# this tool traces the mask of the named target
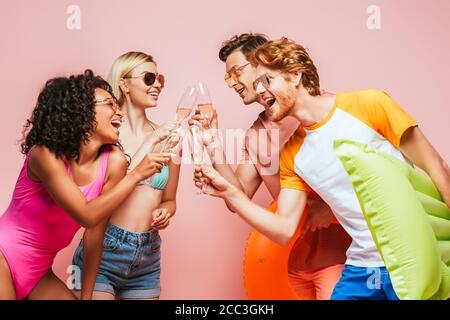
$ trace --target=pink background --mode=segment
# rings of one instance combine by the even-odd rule
[[[158,122],[172,118],[177,101],[185,86],[196,80],[204,80],[208,85],[220,117],[222,128],[247,128],[262,108],[254,105],[244,109],[238,96],[223,83],[224,64],[217,58],[221,42],[233,35],[251,31],[264,33],[273,38],[285,35],[303,44],[308,48],[318,68],[322,87],[334,92],[370,88],[385,89],[417,120],[428,138],[446,160],[450,160],[450,149],[448,145],[450,110],[446,93],[450,85],[450,18],[450,1],[446,0],[386,0],[244,1],[168,0],[162,1],[64,0],[2,1],[0,13],[0,32],[2,42],[0,86],[3,100],[0,140],[2,150],[0,192],[0,213],[7,207],[22,163],[22,158],[17,144],[23,124],[33,108],[39,90],[48,78],[80,72],[89,67],[106,77],[113,60],[119,55],[130,50],[140,50],[152,54],[157,60],[160,72],[166,74],[167,84],[160,98],[159,108],[152,110],[148,115]],[[245,299],[242,270],[243,252],[250,228],[236,216],[228,211],[220,200],[197,196],[191,182],[192,166],[183,166],[178,194],[178,211],[169,228],[162,232],[162,299]],[[79,238],[80,232],[71,245],[57,256],[54,269],[61,278],[66,279],[65,271]],[[71,3],[81,7],[81,30],[66,29],[67,8]],[[381,7],[381,30],[370,30],[366,27],[367,7],[373,4]],[[256,199],[260,204],[268,205],[269,193],[264,189],[258,192]]]

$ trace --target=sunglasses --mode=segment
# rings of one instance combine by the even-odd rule
[[[273,79],[283,73],[284,72],[281,72],[275,75],[271,76],[270,76],[266,73],[257,78],[253,83],[253,87],[256,92],[258,87],[260,84],[265,88],[263,89],[268,90],[270,86],[270,82],[272,78]]]
[[[110,107],[114,112],[115,114],[119,109],[120,111],[120,107],[116,99],[112,97],[111,98],[107,98],[103,100],[94,100],[95,105],[105,105]]]
[[[237,66],[233,66],[228,72],[226,72],[224,79],[227,84],[227,85],[231,86],[231,82],[232,78],[235,82],[238,82],[243,69],[251,63],[248,63],[238,67]]]
[[[122,77],[125,79],[129,79],[142,78],[146,86],[153,86],[156,80],[160,83],[161,87],[164,87],[165,82],[165,78],[164,75],[156,73],[156,74],[152,72],[146,72],[142,74],[141,75],[133,77],[130,76],[126,77]]]

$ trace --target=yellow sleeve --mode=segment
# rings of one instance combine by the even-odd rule
[[[401,138],[406,130],[411,127],[417,126],[417,122],[403,110],[401,106],[384,91],[376,90],[368,90],[363,92],[364,98],[364,109],[370,125],[371,127],[388,140],[397,148],[399,147]]]
[[[310,192],[311,188],[306,184],[302,178],[298,176],[294,169],[296,164],[294,163],[295,157],[299,150],[303,142],[303,137],[296,132],[285,145],[281,152],[280,157],[280,187],[283,189],[294,189],[303,191]]]

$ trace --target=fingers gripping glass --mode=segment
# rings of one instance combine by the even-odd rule
[[[107,98],[102,100],[94,100],[95,105],[106,105],[110,107],[116,114],[117,110],[120,110],[120,107],[116,99],[112,97],[111,98]]]
[[[242,73],[243,69],[251,63],[248,63],[241,66],[233,66],[225,75],[224,79],[228,86],[229,85],[230,86],[233,79],[235,82],[239,82],[239,78]]]
[[[205,83],[201,82],[199,82],[197,88],[198,88],[197,107],[205,122],[204,125],[205,126],[201,129],[210,129],[212,119],[214,115],[215,111],[215,109],[212,103],[212,102],[209,91]]]
[[[137,79],[142,78],[143,82],[148,86],[153,86],[157,79],[160,84],[163,88],[165,83],[165,79],[164,75],[156,73],[156,74],[152,72],[146,72],[142,74],[141,75],[132,77],[133,76],[123,77],[125,79]]]
[[[197,108],[205,122],[201,127],[195,126],[191,129],[192,138],[190,146],[191,148],[191,154],[194,161],[195,165],[201,165],[205,164],[205,160],[203,156],[205,151],[203,141],[203,135],[205,129],[210,129],[212,119],[214,115],[215,111],[208,88],[204,82],[198,82],[197,87],[198,92],[197,99]],[[207,194],[211,192],[211,188],[206,184],[208,183],[203,182],[201,190],[198,194]]]

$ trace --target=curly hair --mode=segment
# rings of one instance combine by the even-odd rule
[[[260,47],[248,57],[249,61],[254,65],[255,65],[260,63],[268,68],[275,69],[288,73],[293,73],[298,72],[302,73],[302,83],[306,90],[313,96],[320,95],[320,83],[317,69],[307,51],[303,46],[292,41],[285,37],[280,38],[282,39],[270,41]]]
[[[268,38],[262,34],[245,33],[238,36],[236,35],[232,37],[228,40],[223,43],[219,52],[219,59],[225,63],[229,55],[237,49],[239,48],[243,54],[247,57],[251,53],[259,47],[267,42],[268,42]]]
[[[46,147],[54,153],[58,157],[65,156],[67,160],[76,159],[78,162],[80,155],[80,148],[81,144],[89,141],[90,135],[97,125],[95,118],[94,101],[95,99],[94,92],[97,87],[103,89],[113,95],[111,87],[106,81],[99,76],[94,75],[92,70],[86,69],[83,74],[75,75],[68,77],[59,77],[48,80],[38,96],[37,102],[31,117],[24,126],[23,133],[24,138],[21,144],[21,152],[26,155],[32,147],[36,145]]]

